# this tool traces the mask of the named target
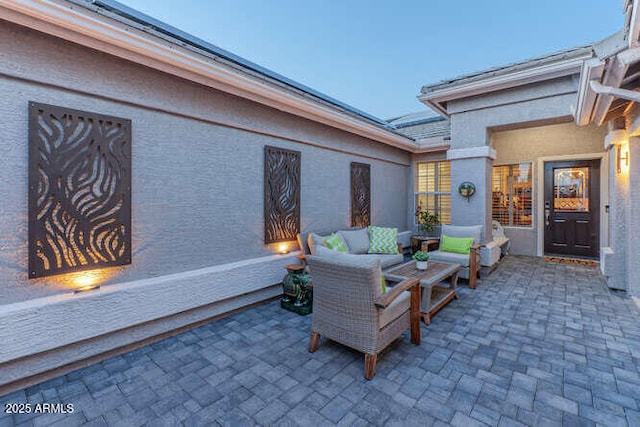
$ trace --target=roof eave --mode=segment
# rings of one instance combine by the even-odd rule
[[[628,47],[632,48],[636,47],[640,45],[640,9],[639,11],[637,0],[628,0],[625,4],[625,11],[629,17],[626,26],[628,26]]]
[[[167,73],[199,83],[291,114],[318,122],[398,148],[411,151],[417,147],[413,140],[370,120],[348,112],[316,98],[314,94],[290,90],[285,85],[256,73],[246,73],[213,58],[199,54],[181,44],[151,35],[114,19],[63,1],[5,0],[0,5],[0,19],[8,21],[122,58]]]
[[[600,81],[604,72],[605,62],[596,58],[592,59],[584,62],[580,76],[576,104],[574,111],[574,117],[577,124],[582,126],[590,123],[595,105],[598,96],[590,87],[590,81]]]
[[[446,101],[442,102],[438,100],[432,99],[425,95],[418,95],[418,100],[423,103],[437,113],[448,119],[450,117],[446,107]]]
[[[584,61],[592,57],[592,51],[576,57],[500,75],[488,75],[484,78],[474,78],[474,80],[440,88],[433,86],[425,86],[422,94],[417,97],[420,101],[446,115],[446,103],[453,100],[466,98],[491,92],[508,89],[519,86],[571,75],[579,73]]]
[[[451,143],[443,140],[441,143],[437,144],[423,145],[415,150],[414,149],[414,154],[419,154],[439,152],[445,152],[451,148]]]
[[[604,70],[600,78],[590,79],[609,88],[620,88],[627,72],[630,66],[640,62],[640,47],[635,47],[623,51],[608,59],[603,65]],[[610,108],[616,96],[610,93],[598,93],[592,88],[591,81],[587,81],[589,86],[580,89],[585,93],[584,97],[585,105],[583,106],[582,121],[577,124],[586,124],[592,122],[599,126],[604,123]],[[586,119],[586,112],[591,110],[589,122]],[[594,98],[592,106],[587,101]],[[582,118],[578,116],[576,120]]]
[[[585,62],[581,75],[574,116],[577,124],[582,125],[593,123],[599,126],[605,122],[608,113],[616,96],[611,90],[601,90],[597,92],[594,87],[613,89],[620,87],[630,66],[640,62],[640,13],[638,0],[627,0],[624,4],[624,11],[627,17],[622,35],[626,38],[626,42],[621,49],[612,51],[600,58]]]

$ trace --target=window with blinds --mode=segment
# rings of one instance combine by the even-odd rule
[[[503,225],[510,226],[532,226],[532,163],[521,163],[518,164],[494,166],[492,170],[492,218]]]
[[[416,213],[427,210],[438,213],[441,223],[446,224],[450,224],[451,212],[451,179],[450,164],[447,160],[437,162],[422,162],[416,164],[415,189],[415,201]]]

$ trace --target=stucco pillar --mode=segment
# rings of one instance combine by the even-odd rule
[[[627,239],[626,261],[627,267],[627,292],[631,295],[636,297],[640,296],[640,137],[639,136],[629,138],[628,150],[629,162],[628,169],[626,170],[628,182],[628,202],[626,211],[627,231],[626,235]]]
[[[470,149],[450,150],[448,156],[451,162],[451,189],[452,193],[451,204],[451,221],[453,225],[472,225],[483,224],[482,244],[492,240],[491,213],[491,191],[492,163],[496,153],[489,146]],[[476,188],[475,194],[469,198],[465,198],[458,193],[458,186],[464,182],[472,182]]]
[[[627,249],[628,237],[627,233],[628,207],[628,195],[629,181],[627,173],[617,172],[617,157],[618,145],[609,145],[609,152],[609,214],[609,222],[608,227],[609,241],[604,243],[601,253],[601,269],[607,280],[607,284],[610,288],[627,290]]]

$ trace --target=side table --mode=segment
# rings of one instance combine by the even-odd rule
[[[419,236],[411,236],[411,242],[412,252],[414,253],[419,250],[425,251],[426,252],[438,249],[439,245],[439,237]]]

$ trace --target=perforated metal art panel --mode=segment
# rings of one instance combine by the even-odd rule
[[[34,278],[103,267],[131,264],[131,121],[124,119],[31,102],[29,106],[29,277]]]
[[[355,162],[351,162],[351,225],[355,227],[365,227],[370,225],[371,215],[370,173],[370,165]]]
[[[289,150],[265,145],[264,178],[264,239],[266,244],[271,243],[295,240],[300,230],[300,197],[301,155],[299,151]]]

